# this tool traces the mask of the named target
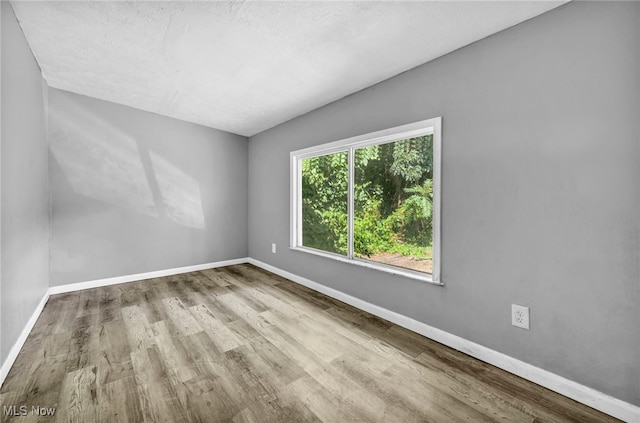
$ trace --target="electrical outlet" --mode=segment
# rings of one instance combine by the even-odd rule
[[[277,253],[276,252],[276,243],[272,243],[272,247],[271,249],[273,254]]]
[[[529,308],[520,305],[512,304],[512,325],[518,327],[529,330]]]

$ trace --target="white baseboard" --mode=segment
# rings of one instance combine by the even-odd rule
[[[640,407],[636,406],[550,372],[470,341],[382,307],[375,305],[342,292],[254,259],[250,258],[249,263],[365,311],[417,333],[523,378],[605,413],[627,422],[640,422]]]
[[[32,315],[23,329],[19,337],[14,344],[9,353],[6,359],[2,364],[0,368],[0,388],[4,382],[4,381],[15,361],[18,355],[40,315],[49,298],[49,293],[45,292],[44,296],[36,307]]]
[[[240,258],[229,260],[209,263],[162,270],[102,279],[50,287],[48,293],[51,295],[76,291],[117,284],[137,281],[185,273],[214,268],[235,265],[249,262],[249,258]]]

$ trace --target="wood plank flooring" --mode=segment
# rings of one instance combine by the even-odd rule
[[[2,422],[394,422],[601,422],[615,419],[376,317],[250,265],[239,265],[52,296],[20,353],[1,390]],[[55,416],[39,416],[32,407],[55,408]]]

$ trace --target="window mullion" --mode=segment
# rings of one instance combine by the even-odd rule
[[[353,147],[349,149],[348,162],[348,231],[348,235],[347,258],[353,258],[354,254],[354,186],[355,150]]]

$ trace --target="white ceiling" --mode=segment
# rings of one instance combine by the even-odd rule
[[[556,7],[565,1],[446,1],[442,2],[352,1],[263,2],[259,1],[161,2],[29,2],[13,1],[12,5],[45,78],[50,86],[243,135],[250,136],[457,49]]]

